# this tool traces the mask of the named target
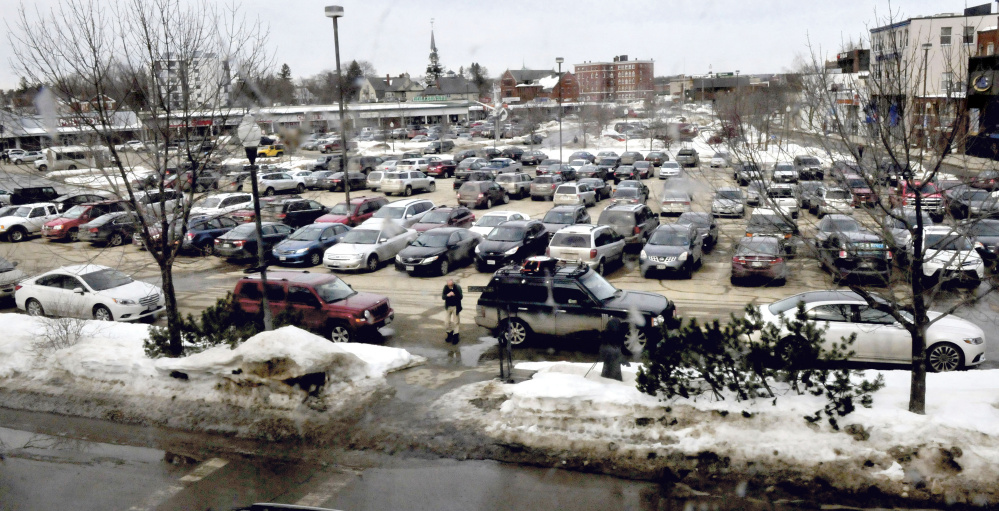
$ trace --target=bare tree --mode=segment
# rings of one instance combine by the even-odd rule
[[[22,6],[9,36],[14,49],[16,70],[29,80],[45,84],[59,99],[84,106],[67,112],[73,123],[83,128],[89,147],[110,156],[93,171],[92,185],[105,188],[128,202],[135,213],[146,248],[160,269],[170,338],[163,350],[174,357],[184,353],[179,327],[181,323],[173,280],[173,264],[182,246],[176,232],[185,233],[191,206],[208,167],[223,149],[211,139],[228,125],[230,116],[241,116],[244,111],[230,108],[229,95],[236,76],[253,91],[252,81],[261,75],[266,61],[263,48],[268,32],[257,22],[250,23],[235,7],[220,7],[207,1],[190,4],[174,0],[131,0],[110,4],[79,0],[63,0],[49,12],[31,11]],[[118,132],[123,124],[137,121],[141,115],[146,151],[126,154],[121,147]],[[183,194],[183,200],[173,209],[174,201],[169,200],[170,189]]]

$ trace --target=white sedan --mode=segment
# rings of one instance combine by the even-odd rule
[[[514,211],[492,211],[483,215],[470,229],[472,231],[484,237],[490,233],[493,228],[506,221],[519,220],[527,220],[531,219],[528,215]]]
[[[165,302],[163,292],[159,287],[135,280],[115,269],[99,265],[85,264],[64,267],[44,273],[36,277],[23,281],[15,292],[15,302],[18,308],[34,316],[64,316],[111,321],[134,321],[146,318],[154,318],[165,311]]]
[[[371,272],[377,270],[382,262],[394,260],[395,256],[420,234],[416,230],[406,228],[391,220],[377,219],[369,219],[346,234],[339,243],[325,250],[323,264],[329,270],[365,270]]]

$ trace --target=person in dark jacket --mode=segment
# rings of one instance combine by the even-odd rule
[[[458,344],[459,340],[460,313],[462,309],[461,301],[463,296],[461,287],[454,283],[453,279],[449,279],[442,292],[442,298],[445,303],[446,318],[445,320],[446,342],[453,344]]]
[[[599,352],[603,363],[603,367],[601,373],[601,377],[622,381],[623,377],[621,368],[622,364],[630,366],[627,357],[623,356],[624,341],[629,332],[627,327],[619,318],[611,318],[608,322],[606,328],[602,334],[602,343]]]

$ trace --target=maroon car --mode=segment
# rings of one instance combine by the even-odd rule
[[[58,217],[44,224],[41,231],[43,237],[49,239],[68,239],[72,241],[76,241],[80,226],[92,220],[109,213],[126,211],[126,202],[119,200],[109,200],[95,203],[79,204],[71,208]]]
[[[440,207],[425,214],[418,223],[414,224],[412,228],[420,233],[431,229],[443,227],[449,227],[470,228],[474,223],[476,219],[474,215],[469,208],[462,206],[454,207]]]
[[[335,342],[348,342],[356,340],[360,334],[371,333],[377,328],[390,324],[395,316],[387,297],[376,294],[356,291],[347,283],[334,274],[318,273],[273,271],[268,273],[267,292],[269,307],[274,316],[286,311],[301,318],[300,326],[324,336]],[[235,286],[234,295],[241,311],[247,314],[256,315],[262,312],[262,290],[259,275],[252,275],[240,279]]]
[[[457,165],[454,161],[449,159],[447,160],[432,158],[427,169],[426,174],[438,178],[446,178],[453,177],[456,171]]]
[[[362,196],[351,199],[349,208],[346,202],[341,202],[332,207],[325,215],[321,216],[314,221],[317,223],[341,223],[349,226],[354,227],[368,219],[383,206],[388,203],[388,199],[382,196],[370,197],[366,197]]]
[[[853,196],[853,207],[868,206],[873,206],[877,204],[878,198],[865,179],[861,175],[848,174],[843,177],[844,182],[849,189]]]

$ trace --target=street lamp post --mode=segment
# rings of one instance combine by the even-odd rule
[[[562,95],[561,72],[561,66],[564,61],[563,57],[558,57],[555,59],[558,66],[558,82],[557,84],[559,88],[558,99],[558,112],[559,134],[559,157],[560,162],[564,163],[563,158],[562,147],[563,143],[562,134]]]
[[[923,146],[927,146],[929,142],[928,129],[928,117],[927,112],[929,103],[927,99],[927,86],[928,64],[928,52],[932,47],[932,43],[923,43],[921,46],[924,52],[923,67],[923,75],[922,94],[923,98],[922,113],[922,125],[924,141]]]
[[[266,255],[263,244],[261,210],[259,200],[259,190],[257,178],[257,168],[255,164],[258,152],[262,131],[256,122],[252,114],[247,114],[242,119],[237,129],[237,135],[249,161],[249,179],[251,183],[251,187],[256,235],[257,267],[250,270],[258,270],[261,277],[263,322],[265,330],[273,330],[272,316],[267,295]]]
[[[341,139],[341,155],[340,168],[344,184],[345,197],[348,207],[350,203],[350,184],[347,167],[347,144],[346,129],[344,111],[344,85],[342,79],[338,37],[338,18],[345,16],[343,6],[334,5],[325,7],[325,16],[333,19],[337,79],[340,86],[338,107],[339,105],[339,112]]]

